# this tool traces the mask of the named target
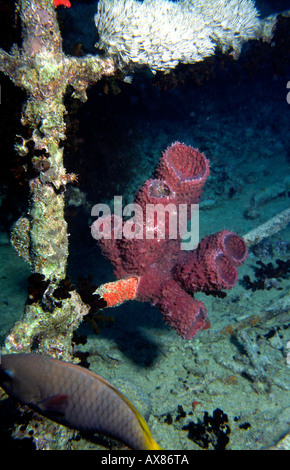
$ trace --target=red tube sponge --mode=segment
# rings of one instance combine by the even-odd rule
[[[247,258],[247,248],[244,240],[233,232],[222,230],[221,232],[205,237],[198,245],[197,249],[183,258],[183,262],[176,265],[174,272],[174,277],[183,287],[187,291],[192,293],[200,291],[209,293],[212,291],[218,291],[222,289],[230,289],[236,284],[238,277],[238,272],[236,266],[241,264]]]
[[[236,284],[238,277],[237,266],[244,262],[247,256],[247,248],[243,239],[234,233],[226,230],[205,237],[193,251],[181,251],[181,232],[175,233],[171,226],[172,220],[179,220],[181,204],[185,205],[187,214],[191,214],[191,205],[199,202],[203,186],[209,174],[209,162],[204,155],[196,149],[176,141],[164,151],[153,178],[146,181],[136,195],[134,202],[141,208],[138,220],[128,227],[122,219],[113,215],[101,217],[93,223],[91,229],[93,237],[97,238],[103,252],[113,264],[116,277],[125,279],[103,286],[95,292],[103,296],[109,306],[118,305],[124,300],[133,299],[141,301],[148,301],[159,308],[166,323],[175,329],[179,335],[186,339],[191,339],[199,331],[210,327],[204,304],[192,297],[198,291],[215,294],[222,289],[230,289]],[[147,212],[148,206],[157,207],[164,209],[164,217],[160,218],[154,211]],[[133,226],[139,237],[132,238],[127,236]],[[100,227],[104,237],[99,237]]]

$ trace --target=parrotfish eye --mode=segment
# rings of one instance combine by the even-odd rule
[[[168,185],[162,181],[160,180],[153,180],[151,184],[149,190],[149,196],[157,198],[166,197],[170,196],[172,192]]]

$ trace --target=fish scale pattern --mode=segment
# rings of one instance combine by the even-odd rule
[[[93,430],[98,429],[99,432],[108,434],[121,439],[125,432],[127,441],[132,443],[134,438],[136,441],[135,429],[138,422],[136,417],[132,411],[128,409],[126,415],[122,411],[124,404],[124,399],[113,389],[98,381],[93,376],[83,373],[82,375],[78,370],[72,369],[64,371],[59,381],[55,381],[55,393],[67,393],[70,397],[67,408],[65,413],[64,420],[79,429]]]
[[[37,354],[25,354],[21,353],[2,356],[0,367],[0,384],[8,393],[19,401],[38,409],[41,413],[60,423],[79,430],[102,433],[118,439],[135,450],[158,449],[158,444],[153,440],[148,427],[142,417],[126,397],[102,377],[82,367]],[[2,369],[9,370],[9,379],[6,383],[2,383]]]

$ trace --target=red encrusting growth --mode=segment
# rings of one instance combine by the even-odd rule
[[[71,4],[69,0],[53,0],[54,4],[54,7],[57,8],[57,7],[62,5],[66,7],[66,8],[70,8],[71,6]]]
[[[203,186],[209,174],[209,162],[204,155],[197,150],[176,141],[165,150],[154,174],[154,178],[145,182],[136,195],[134,202],[141,207],[144,217],[133,225],[141,237],[129,239],[119,236],[122,229],[128,235],[128,228],[122,220],[113,216],[102,216],[94,222],[91,228],[93,238],[97,238],[104,255],[113,263],[115,276],[121,280],[101,287],[96,292],[106,300],[109,306],[118,305],[125,300],[133,299],[141,301],[148,301],[159,308],[166,323],[173,327],[184,339],[192,339],[197,332],[210,327],[204,304],[193,297],[195,293],[200,291],[216,295],[222,289],[230,289],[236,284],[238,276],[237,266],[243,263],[247,256],[247,248],[243,239],[234,233],[226,230],[205,237],[193,251],[184,251],[180,250],[182,232],[173,237],[169,218],[173,215],[179,217],[181,204],[197,204],[201,196]],[[147,212],[148,204],[160,204],[168,209],[165,217],[162,221],[154,213],[148,216]],[[100,238],[96,235],[102,226],[104,235],[114,234],[114,225],[119,237]],[[163,239],[157,236],[162,232],[166,235]]]

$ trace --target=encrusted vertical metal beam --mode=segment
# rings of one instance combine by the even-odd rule
[[[42,159],[42,167],[37,176],[29,181],[30,197],[28,214],[17,221],[12,232],[11,240],[18,253],[29,262],[33,273],[39,274],[46,284],[42,299],[26,306],[24,318],[16,324],[6,339],[5,349],[9,351],[17,350],[30,351],[33,346],[42,352],[69,360],[71,356],[71,335],[88,311],[88,307],[84,305],[76,291],[70,292],[60,301],[54,296],[54,292],[65,278],[68,254],[68,241],[67,224],[64,217],[64,196],[66,184],[75,176],[67,174],[63,164],[63,149],[60,142],[65,139],[65,128],[64,115],[66,111],[63,102],[64,95],[69,84],[75,88],[74,95],[85,102],[88,84],[114,72],[113,62],[89,55],[82,58],[66,57],[62,50],[62,40],[58,25],[53,0],[19,0],[18,5],[21,17],[23,40],[21,49],[14,45],[10,54],[0,49],[0,70],[9,76],[16,86],[23,88],[27,94],[27,100],[22,111],[21,123],[31,129],[30,144]],[[19,153],[28,152],[25,139],[18,136],[15,148]]]

